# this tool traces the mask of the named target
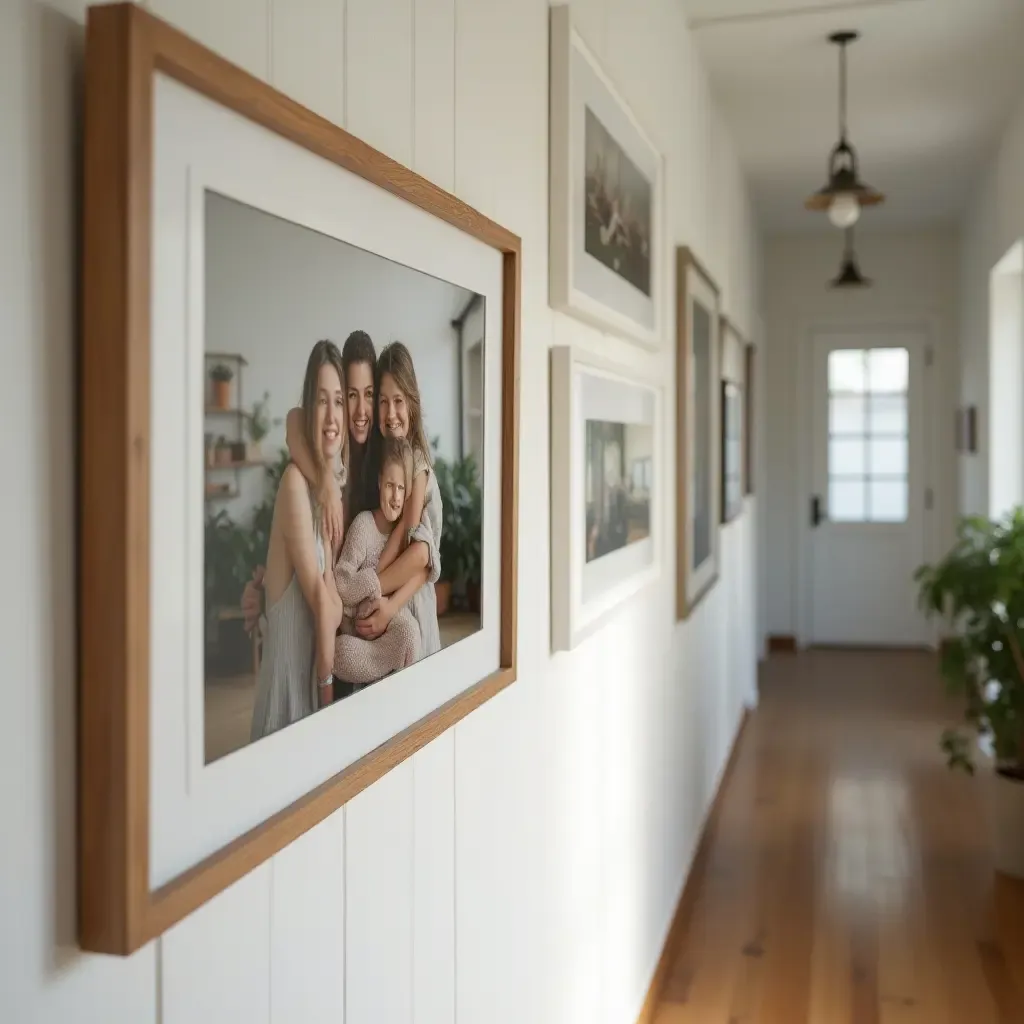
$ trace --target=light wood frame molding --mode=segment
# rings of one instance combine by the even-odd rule
[[[689,440],[687,425],[687,398],[689,391],[689,363],[688,354],[690,346],[688,309],[690,296],[688,277],[691,270],[701,278],[716,298],[717,308],[708,312],[715,332],[721,334],[720,312],[721,290],[712,276],[690,247],[678,246],[676,250],[676,577],[676,620],[681,621],[687,619],[700,602],[713,588],[719,578],[719,544],[717,536],[713,544],[716,562],[715,571],[692,598],[687,595],[687,569],[690,553],[689,516],[690,486],[687,455]],[[720,338],[713,339],[712,347],[719,360],[719,371],[711,399],[713,403],[710,427],[712,436],[720,433],[719,415],[714,406],[720,401],[718,381],[721,377]],[[719,513],[711,516],[711,529],[717,534],[720,528]],[[720,473],[720,458],[711,458],[712,472]],[[712,493],[718,495],[721,482],[711,488]]]
[[[754,482],[754,461],[755,431],[754,418],[756,410],[755,380],[757,357],[756,345],[748,340],[744,349],[744,384],[745,388],[744,401],[744,487],[743,491],[745,496],[753,495],[755,491]]]
[[[521,255],[521,239],[468,205],[242,70],[132,3],[90,7],[86,35],[80,430],[78,857],[78,937],[85,950],[127,956],[279,851],[516,679]],[[503,255],[500,587],[499,668],[273,816],[157,890],[149,883],[150,751],[149,746],[150,556],[150,278],[153,82],[159,72],[422,209],[499,251]]]

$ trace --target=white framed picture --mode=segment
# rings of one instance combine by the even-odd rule
[[[677,620],[686,619],[704,596],[714,587],[719,575],[721,479],[720,385],[721,381],[720,294],[718,286],[690,248],[684,246],[677,249],[677,350],[676,354],[677,392],[676,458],[677,504]]]
[[[550,59],[550,124],[549,299],[553,308],[652,349],[661,346],[663,269],[663,157],[572,24],[569,5],[551,8]]]
[[[555,651],[571,649],[607,619],[622,603],[659,577],[662,542],[659,510],[662,498],[661,467],[661,389],[643,378],[571,346],[557,346],[551,352],[552,646]]]

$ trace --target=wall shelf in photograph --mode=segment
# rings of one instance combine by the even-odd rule
[[[661,390],[643,376],[574,348],[559,345],[551,351],[552,646],[555,651],[571,649],[603,623],[621,604],[660,576],[661,526]]]

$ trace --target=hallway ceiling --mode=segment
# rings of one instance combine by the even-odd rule
[[[828,155],[838,136],[838,50],[825,39],[832,30],[857,29],[862,35],[848,51],[849,136],[859,155],[862,179],[886,194],[886,203],[864,212],[857,230],[870,230],[871,226],[953,222],[959,217],[1017,102],[1024,96],[1024,0],[682,0],[718,105],[730,127],[751,188],[760,224],[765,231],[825,229],[826,217],[803,210],[803,199],[826,182]]]

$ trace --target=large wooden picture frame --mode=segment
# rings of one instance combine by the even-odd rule
[[[570,346],[555,346],[551,352],[551,463],[552,515],[551,548],[552,650],[569,650],[600,627],[625,602],[659,577],[662,549],[662,388],[630,369]]]
[[[664,210],[664,159],[574,25],[569,4],[558,4],[550,10],[550,138],[549,295],[552,308],[653,350],[662,347],[662,297],[665,279]]]
[[[676,369],[677,376],[676,457],[677,496],[676,509],[677,570],[676,603],[677,620],[685,620],[716,583],[719,575],[721,474],[720,443],[720,288],[689,247],[677,248]]]
[[[80,397],[79,698],[79,942],[87,950],[127,956],[289,844],[517,678],[517,517],[521,246],[519,238],[454,197],[130,3],[89,8],[86,34],[83,295]],[[484,609],[488,674],[450,680],[452,696],[431,706],[353,761],[335,757],[303,769],[305,782],[273,812],[222,839],[181,870],[153,883],[154,816],[168,813],[153,796],[154,772],[164,772],[152,716],[159,649],[178,624],[150,621],[160,559],[166,557],[154,543],[153,517],[161,502],[175,500],[151,489],[160,482],[167,434],[153,414],[156,321],[152,314],[154,297],[169,284],[157,278],[162,221],[157,219],[161,152],[161,96],[200,106],[277,155],[347,189],[357,189],[415,223],[408,246],[429,252],[421,232],[445,233],[455,247],[479,247],[492,275],[494,360],[486,378],[494,396],[483,432],[494,468],[484,519],[490,523],[493,600]],[[347,710],[335,704],[233,757],[305,759],[311,729],[322,740]],[[269,784],[264,760],[251,760],[253,786]]]

